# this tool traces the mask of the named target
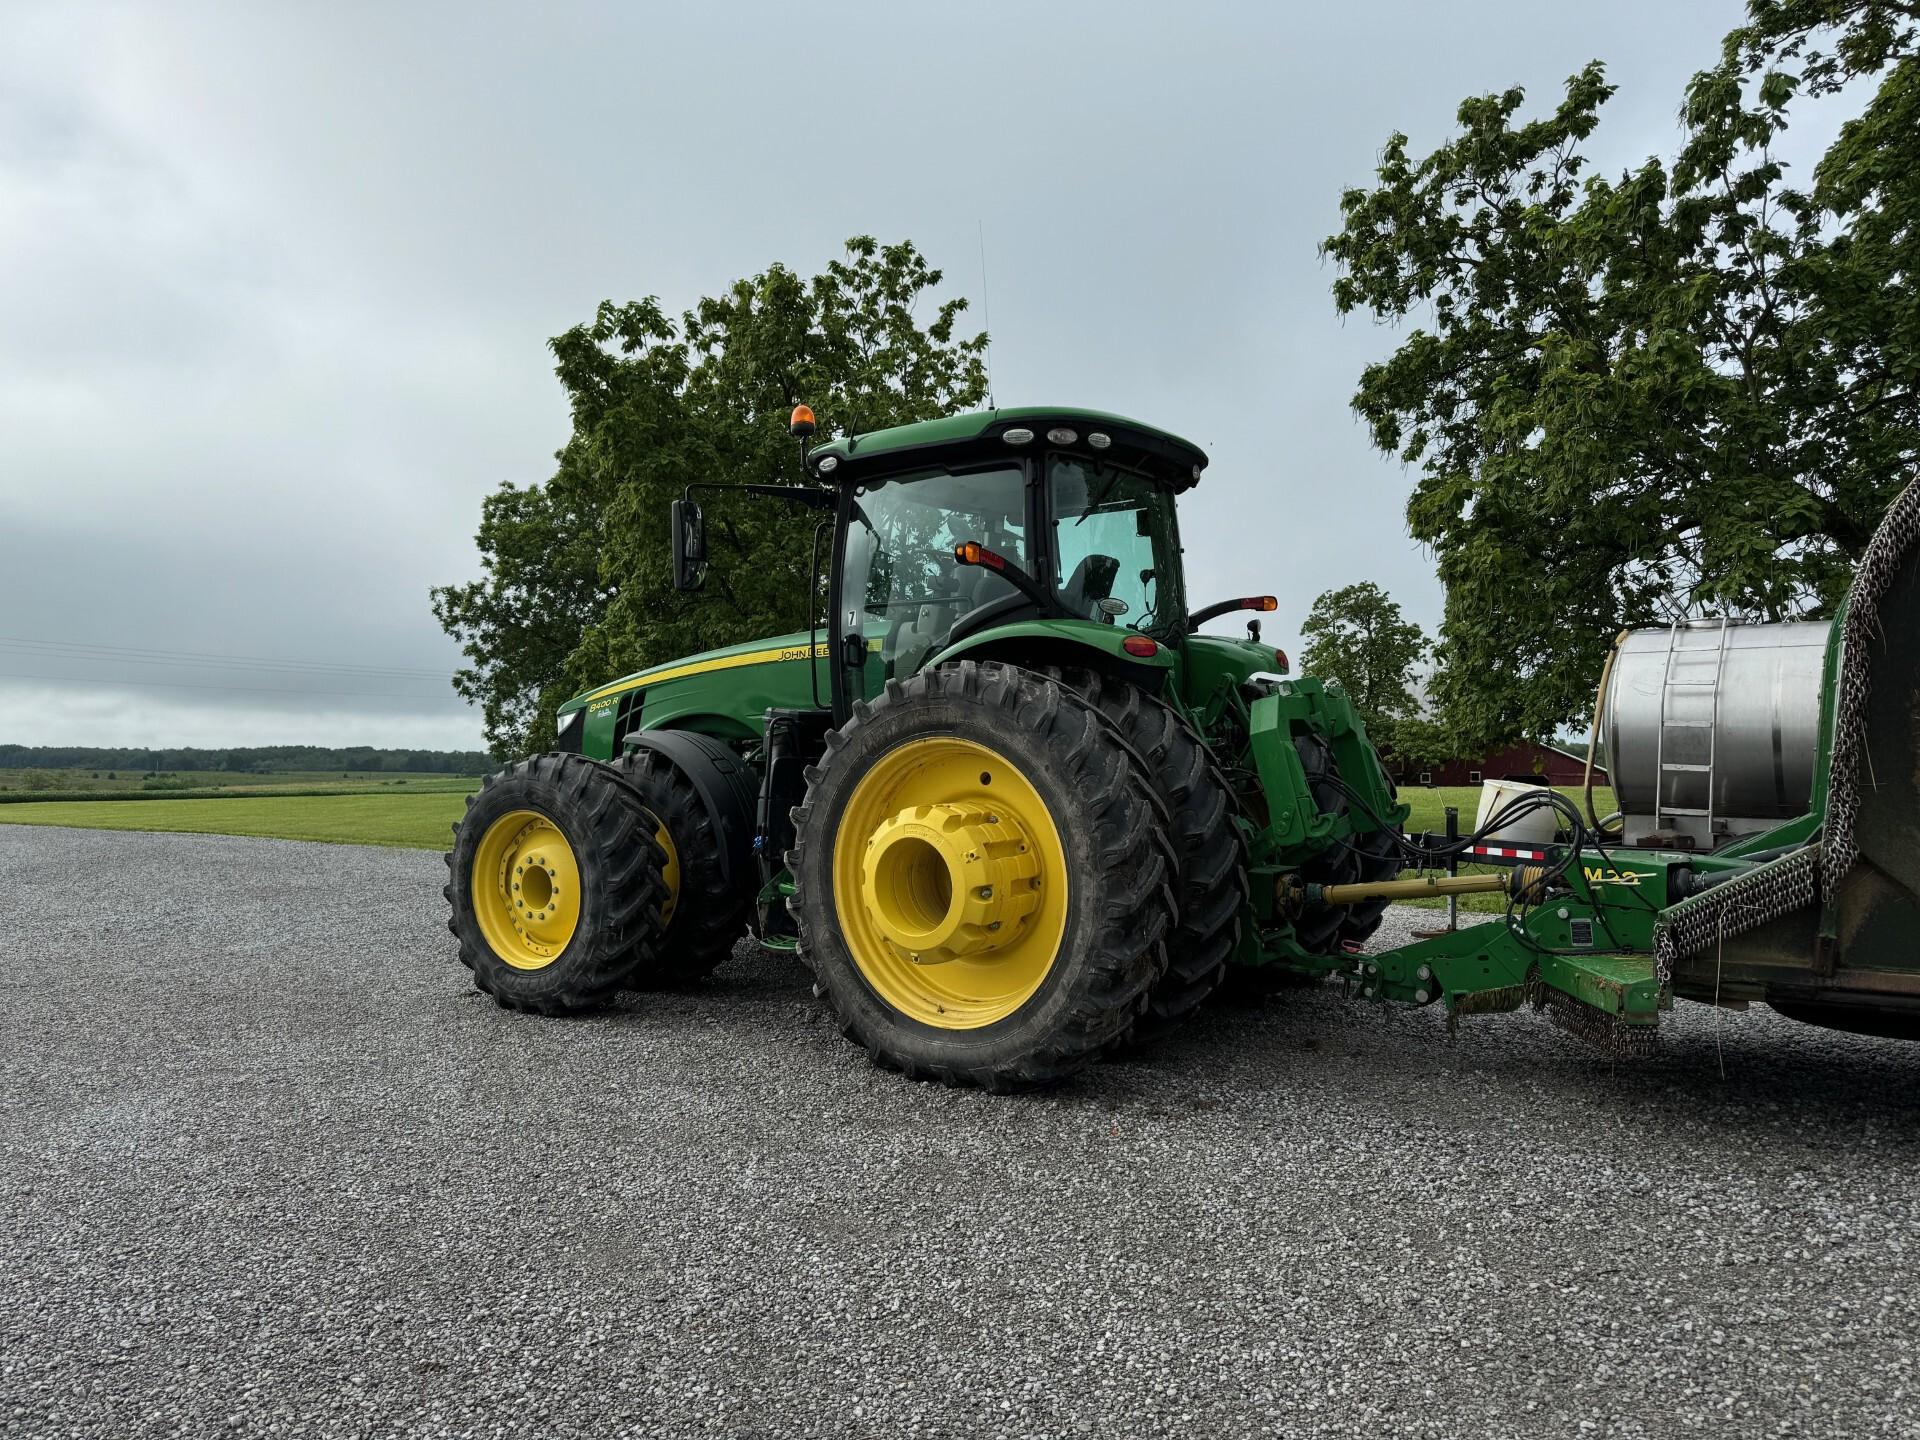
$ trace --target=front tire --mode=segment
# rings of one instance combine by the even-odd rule
[[[547,753],[487,777],[456,828],[444,895],[451,908],[449,925],[476,986],[507,1008],[552,1015],[589,1010],[635,982],[652,962],[662,927],[663,856],[654,839],[658,823],[637,792],[609,767],[577,755]]]
[[[624,756],[616,765],[661,823],[656,839],[664,852],[667,895],[657,961],[643,977],[662,988],[684,988],[705,980],[747,933],[747,916],[756,891],[740,878],[730,884],[723,873],[723,838],[697,788],[676,763],[657,751],[639,749]],[[737,875],[746,875],[749,856],[735,857]]]
[[[1166,943],[1174,924],[1173,866],[1153,796],[1136,758],[1109,722],[1071,690],[1033,672],[1001,664],[964,661],[896,681],[833,734],[795,817],[798,839],[789,857],[802,955],[843,1033],[879,1063],[914,1077],[1002,1090],[1051,1082],[1080,1070],[1129,1032],[1166,965]]]

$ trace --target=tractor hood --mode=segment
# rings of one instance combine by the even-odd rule
[[[583,706],[600,707],[635,691],[679,679],[713,674],[750,666],[807,661],[810,653],[823,658],[827,650],[823,641],[816,650],[808,633],[803,631],[751,641],[701,652],[633,673],[570,699],[559,708],[562,717]]]

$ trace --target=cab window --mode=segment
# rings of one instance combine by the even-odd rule
[[[1047,475],[1054,523],[1055,587],[1063,606],[1073,615],[1142,630],[1167,628],[1180,617],[1171,613],[1181,592],[1173,498],[1166,489],[1136,472],[1079,456],[1055,455],[1048,458]]]
[[[840,608],[845,626],[861,635],[869,650],[869,676],[877,680],[914,673],[943,639],[955,621],[977,607],[1017,591],[1003,577],[985,568],[958,565],[952,553],[956,543],[976,540],[1028,570],[1031,566],[1026,519],[1026,488],[1023,468],[1015,466],[987,470],[918,472],[863,488],[856,496],[857,509],[847,540]],[[879,675],[873,675],[873,656],[880,659]]]

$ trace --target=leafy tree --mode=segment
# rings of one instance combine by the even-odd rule
[[[1405,620],[1400,606],[1377,584],[1362,582],[1322,593],[1313,603],[1301,630],[1304,646],[1301,660],[1303,673],[1338,682],[1361,715],[1375,743],[1394,745],[1396,729],[1409,721],[1416,707],[1412,689],[1413,668],[1428,651],[1428,640],[1418,624]]]
[[[1574,76],[1551,114],[1526,120],[1520,89],[1464,101],[1456,137],[1416,160],[1404,135],[1389,138],[1373,186],[1342,196],[1343,227],[1323,247],[1336,264],[1335,305],[1392,322],[1419,319],[1390,358],[1366,368],[1353,402],[1379,446],[1419,470],[1407,513],[1413,534],[1433,547],[1447,592],[1434,693],[1450,733],[1466,749],[1549,733],[1587,713],[1603,653],[1614,631],[1705,610],[1766,619],[1820,614],[1834,605],[1879,517],[1920,452],[1920,115],[1919,5],[1872,0],[1756,0],[1716,67],[1696,75],[1686,94],[1684,144],[1669,164],[1654,158],[1610,180],[1590,173],[1582,151],[1612,90],[1597,62]],[[1771,148],[1796,94],[1854,85],[1866,102],[1815,170],[1811,188],[1793,188]]]
[[[795,403],[813,406],[823,438],[927,419],[975,406],[985,396],[984,333],[960,339],[954,331],[967,301],[950,297],[916,319],[943,278],[909,241],[888,246],[857,236],[822,273],[807,280],[778,264],[671,319],[655,299],[600,306],[594,319],[550,342],[572,410],[572,433],[545,485],[503,485],[484,501],[478,539],[484,574],[477,582],[433,589],[434,613],[470,659],[454,680],[459,693],[482,704],[488,742],[503,757],[550,744],[558,703],[595,683],[681,654],[802,627],[816,512],[773,499],[702,494],[713,560],[705,590],[688,597],[671,589],[668,505],[690,481],[790,483],[799,479],[797,450],[785,424]]]

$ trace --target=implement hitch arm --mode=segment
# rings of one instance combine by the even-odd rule
[[[1432,875],[1364,883],[1319,885],[1301,882],[1289,875],[1280,881],[1282,893],[1277,897],[1282,907],[1301,904],[1355,905],[1376,899],[1401,899],[1477,893],[1507,893],[1518,899],[1538,899],[1544,871],[1537,867],[1517,867],[1505,874],[1463,875]]]

